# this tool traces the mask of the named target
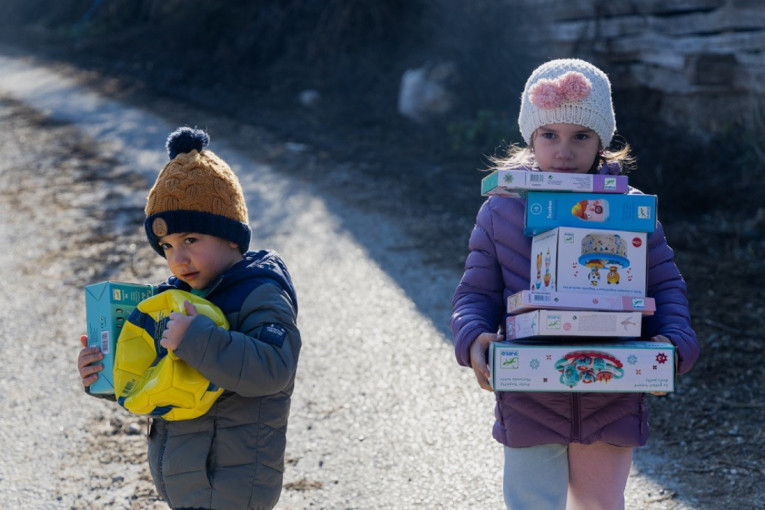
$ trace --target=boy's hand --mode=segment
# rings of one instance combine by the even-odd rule
[[[491,333],[482,333],[472,343],[470,349],[470,362],[475,374],[477,380],[481,388],[488,391],[493,391],[489,382],[490,373],[487,363],[487,351],[491,342],[501,341],[503,339],[502,335]]]
[[[80,339],[83,349],[79,352],[78,359],[78,370],[83,386],[87,387],[94,383],[98,377],[98,373],[103,370],[103,364],[90,365],[93,363],[102,360],[104,356],[97,346],[88,347],[88,339],[87,335],[82,335]]]
[[[189,326],[198,312],[195,306],[188,301],[184,301],[185,315],[181,313],[175,312],[171,313],[165,329],[163,333],[160,345],[174,352],[180,344]]]

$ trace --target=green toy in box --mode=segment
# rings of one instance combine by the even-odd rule
[[[98,379],[89,387],[89,392],[95,394],[114,394],[113,367],[116,342],[124,324],[137,305],[143,300],[156,294],[157,288],[151,285],[136,284],[106,281],[101,283],[86,286],[85,292],[88,347],[95,346],[99,347],[105,358],[99,362],[103,364],[104,368],[98,375]]]

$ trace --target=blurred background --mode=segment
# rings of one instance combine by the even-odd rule
[[[757,0],[574,1],[530,0],[276,0],[217,2],[198,0],[4,0],[0,5],[0,39],[79,59],[82,64],[134,79],[150,90],[181,97],[278,129],[300,140],[321,145],[329,128],[344,135],[345,151],[361,155],[383,145],[387,151],[444,164],[455,171],[485,167],[485,156],[520,141],[516,122],[520,91],[531,70],[548,58],[574,56],[590,60],[608,73],[613,83],[618,133],[633,146],[640,166],[631,182],[649,192],[661,191],[663,211],[711,214],[722,209],[739,212],[742,223],[752,219],[763,202],[765,153],[765,59],[765,4]],[[761,229],[765,219],[747,225]]]

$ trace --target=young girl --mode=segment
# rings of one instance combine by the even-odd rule
[[[648,434],[645,393],[540,393],[497,392],[493,437],[505,446],[504,494],[507,507],[514,509],[615,509],[624,507],[624,491],[632,460],[632,448],[645,444]],[[518,126],[528,147],[513,149],[504,161],[497,161],[502,168],[522,168],[550,172],[618,174],[631,162],[628,145],[618,151],[607,151],[616,128],[609,81],[603,71],[579,59],[558,59],[546,63],[531,73],[523,92]],[[508,296],[529,287],[530,250],[531,238],[523,236],[524,199],[492,196],[481,206],[470,240],[464,275],[454,294],[451,321],[458,363],[472,367],[480,387],[491,392],[486,354],[490,342],[503,340],[501,332]],[[685,286],[660,224],[648,238],[647,295],[656,299],[656,313],[643,319],[643,335],[655,341],[670,342],[676,347],[677,374],[685,373],[693,366],[699,351],[696,336],[691,327]]]

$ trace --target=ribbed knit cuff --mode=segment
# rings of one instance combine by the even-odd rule
[[[251,233],[250,225],[225,217],[205,212],[184,210],[174,210],[157,213],[145,219],[144,226],[147,237],[153,249],[164,257],[164,252],[159,244],[159,240],[165,235],[177,233],[197,233],[215,236],[236,243],[241,253],[245,253],[249,248]]]

